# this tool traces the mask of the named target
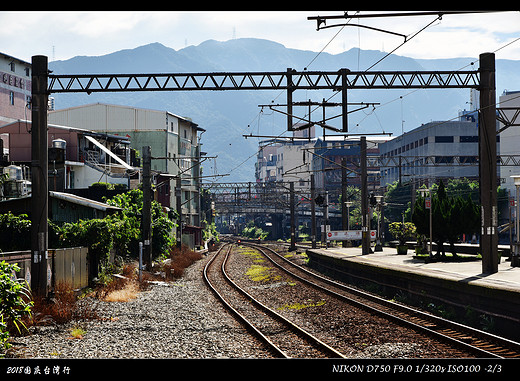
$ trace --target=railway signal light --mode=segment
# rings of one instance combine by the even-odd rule
[[[325,199],[324,198],[322,195],[318,195],[315,199],[315,203],[320,206],[324,206]]]

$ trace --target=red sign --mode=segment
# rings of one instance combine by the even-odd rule
[[[426,199],[425,197],[425,207],[426,209],[430,209],[431,207],[431,200],[428,196]]]

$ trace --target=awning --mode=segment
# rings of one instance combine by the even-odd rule
[[[90,136],[86,135],[85,134],[85,138],[101,149],[103,151],[111,157],[118,163],[127,169],[128,169],[132,170],[133,168],[109,150],[95,139]]]

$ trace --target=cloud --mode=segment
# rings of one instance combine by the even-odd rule
[[[165,11],[149,11],[40,12],[0,12],[0,48],[2,52],[28,61],[32,55],[44,54],[59,60],[68,59],[78,55],[101,55],[154,42],[159,42],[177,50],[189,45],[197,45],[209,39],[224,41],[234,38],[250,37],[267,39],[278,42],[289,48],[308,50],[318,52],[325,48],[325,52],[337,54],[354,47],[390,51],[402,43],[401,37],[354,27],[346,27],[337,35],[339,27],[317,31],[315,21],[307,20],[309,16],[343,14],[341,11],[208,11],[193,12]],[[520,12],[501,12],[478,15],[447,15],[397,50],[395,54],[406,55],[417,58],[448,58],[460,56],[476,56],[483,51],[494,51],[520,35]],[[391,18],[351,20],[351,24],[359,23],[409,35],[416,33],[436,17]],[[520,59],[520,42],[500,51],[496,58]]]

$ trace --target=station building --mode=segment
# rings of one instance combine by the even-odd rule
[[[406,182],[414,180],[417,185],[436,183],[441,179],[446,180],[456,178],[464,178],[478,180],[479,174],[478,160],[479,152],[478,119],[476,110],[475,112],[462,112],[457,121],[434,121],[423,125],[379,145],[382,164],[380,169],[381,175],[380,184],[384,187],[396,181]],[[497,152],[499,152],[499,143],[500,139],[497,135]]]

